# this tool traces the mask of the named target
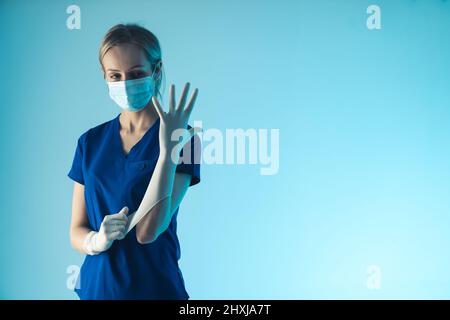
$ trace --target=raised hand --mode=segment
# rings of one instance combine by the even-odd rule
[[[201,131],[201,128],[194,127],[187,131],[187,126],[190,115],[193,109],[198,92],[197,87],[194,91],[185,109],[185,107],[190,84],[188,81],[184,88],[179,102],[177,106],[175,106],[175,87],[172,83],[169,90],[169,112],[165,112],[162,108],[159,102],[155,96],[152,97],[153,104],[160,117],[159,139],[160,147],[160,152],[170,156],[175,163],[178,163],[179,155],[182,148],[197,132]],[[182,136],[181,142],[176,138]],[[172,134],[176,135],[172,140]],[[183,131],[175,131],[180,129]]]

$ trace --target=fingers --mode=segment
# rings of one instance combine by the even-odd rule
[[[129,209],[125,205],[119,212],[115,214],[106,215],[104,218],[104,221],[105,225],[119,225],[126,224],[128,220],[127,214]]]
[[[104,226],[104,230],[106,237],[108,241],[112,241],[118,239],[123,239],[126,235],[126,230],[127,224],[125,223],[121,223],[123,224],[108,224]]]
[[[128,218],[125,213],[121,212],[121,213],[107,215],[104,220],[108,223],[113,222],[115,223],[116,222],[124,221],[125,223],[128,219]]]
[[[105,226],[125,226],[127,225],[127,221],[114,219],[115,220],[110,220],[105,223]]]
[[[175,85],[171,83],[169,90],[169,114],[180,113],[184,110],[189,116],[193,109],[198,93],[198,88],[195,89],[189,101],[188,105],[185,110],[184,106],[186,103],[188,92],[189,92],[190,84],[191,83],[187,82],[184,87],[178,106],[175,108],[176,101],[175,92]],[[161,119],[164,119],[165,113],[158,100],[154,95],[152,101],[158,114]]]
[[[124,231],[115,231],[111,233],[110,233],[108,237],[108,240],[111,241],[115,240],[119,240],[123,239],[126,235]]]
[[[105,216],[101,226],[100,231],[106,239],[108,241],[120,240],[126,237],[126,231],[128,223],[128,218],[126,215],[129,209],[125,205],[118,213],[107,215]]]
[[[126,213],[127,214],[129,209],[126,206],[122,208],[118,213],[110,215],[111,217],[111,219],[118,220],[122,220],[126,221],[127,219]]]
[[[170,98],[169,101],[169,113],[172,113],[172,115],[175,111],[175,85],[173,84],[172,83],[169,89],[169,94]]]
[[[127,214],[129,209],[128,208],[127,206],[124,206],[118,213],[112,214],[105,216],[105,220],[107,218],[109,219],[119,217],[126,217],[126,213]]]
[[[169,91],[170,98],[169,99],[169,113],[164,112],[162,107],[158,100],[155,96],[152,97],[152,101],[155,108],[157,112],[162,123],[166,124],[171,118],[170,116],[175,114],[178,116],[176,121],[180,120],[179,116],[182,116],[187,121],[191,114],[197,98],[198,94],[198,88],[195,89],[190,98],[188,104],[186,108],[183,107],[186,103],[188,92],[189,92],[190,84],[191,83],[187,82],[184,87],[181,97],[180,102],[175,110],[175,85],[171,84]],[[190,138],[198,132],[200,132],[196,129],[189,133],[191,134]]]
[[[119,214],[124,213],[122,214],[127,214],[128,212],[128,208],[129,207],[125,206],[119,211]]]
[[[125,238],[126,236],[126,232],[123,232],[122,235],[119,235],[116,240],[121,240]]]
[[[191,96],[191,98],[189,102],[187,108],[186,106],[185,113],[186,111],[189,117],[193,109],[193,107],[195,103],[198,93],[198,88],[196,88]]]
[[[105,228],[105,232],[107,233],[111,233],[117,231],[124,231],[126,228],[126,224],[122,225],[117,225],[113,224],[115,225],[106,225]]]
[[[184,106],[186,102],[187,96],[188,91],[189,91],[190,84],[191,83],[187,82],[184,87],[180,101],[177,108],[177,112],[184,109]]]

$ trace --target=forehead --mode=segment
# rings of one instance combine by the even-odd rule
[[[120,44],[115,46],[114,46],[107,51],[103,58],[103,65],[105,70],[112,69],[123,71],[126,71],[137,65],[142,65],[146,67],[151,66],[143,51],[141,48],[134,44]]]

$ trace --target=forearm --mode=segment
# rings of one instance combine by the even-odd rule
[[[131,219],[129,229],[133,228],[133,223],[138,221],[136,230],[138,239],[145,243],[151,241],[159,235],[159,230],[165,226],[170,221],[172,202],[172,194],[177,164],[173,162],[168,154],[161,152],[159,156],[149,184],[139,207]]]
[[[86,252],[83,246],[84,242],[85,239],[88,233],[92,231],[89,227],[81,226],[77,227],[75,227],[71,228],[70,233],[70,238],[72,247],[76,250],[81,253],[86,254]]]
[[[153,194],[155,199],[161,199],[166,196],[172,194],[177,164],[172,161],[169,154],[161,152],[158,158],[154,171],[150,180],[149,185],[147,189],[142,202],[138,210],[143,206],[144,211],[148,212],[152,208],[144,207],[148,204],[145,200]],[[162,203],[170,202],[170,197],[165,200]]]
[[[171,196],[169,197],[159,203],[149,210],[136,226],[136,233],[137,241],[142,244],[148,243],[156,240],[161,232],[166,229],[170,222],[172,202]]]

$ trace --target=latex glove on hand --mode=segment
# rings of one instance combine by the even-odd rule
[[[160,154],[168,154],[174,163],[178,164],[178,162],[181,150],[192,137],[198,132],[202,131],[202,127],[193,127],[188,130],[188,121],[193,109],[198,93],[198,88],[195,89],[186,107],[185,106],[190,85],[187,81],[183,90],[181,98],[177,106],[176,107],[175,94],[175,86],[172,84],[169,89],[169,94],[170,98],[169,105],[169,111],[165,112],[155,96],[152,97],[152,101],[160,119],[159,138],[159,142]],[[180,137],[182,138],[180,142]]]
[[[136,212],[129,215],[129,224],[127,228],[127,233],[154,207],[160,202],[169,197],[171,197],[174,180],[173,175],[171,181],[167,181],[165,178],[164,166],[161,161],[161,156],[165,157],[169,156],[173,164],[179,164],[181,150],[186,144],[189,149],[188,143],[197,132],[201,132],[203,128],[197,127],[188,128],[188,121],[194,106],[198,92],[197,87],[194,91],[186,108],[185,106],[190,85],[188,81],[184,87],[180,101],[176,108],[175,87],[172,83],[169,89],[169,111],[165,112],[155,96],[152,97],[152,101],[160,120],[159,129],[159,141],[160,157],[152,174],[149,184],[142,200]],[[189,151],[188,155],[192,154]]]
[[[118,213],[105,216],[101,224],[100,230],[98,232],[94,231],[89,232],[85,238],[83,246],[85,252],[90,255],[96,255],[109,249],[114,241],[115,240],[122,240],[126,235],[126,229],[128,222],[128,218],[126,214],[128,213],[128,207],[123,207]]]

